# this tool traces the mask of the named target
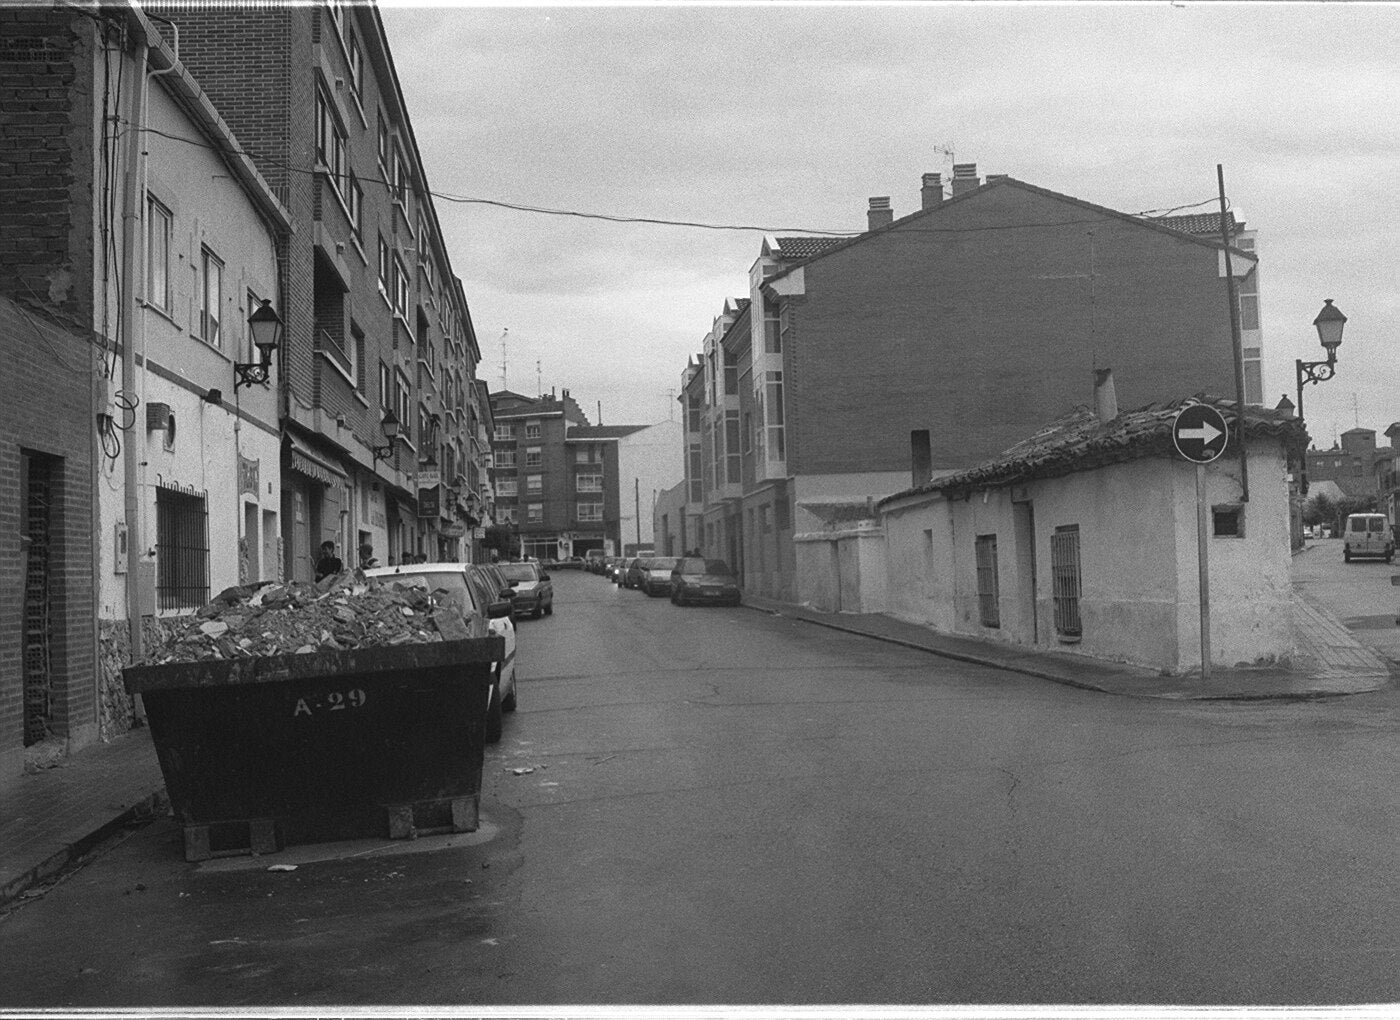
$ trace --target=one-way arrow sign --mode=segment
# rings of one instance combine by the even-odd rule
[[[1202,404],[1189,404],[1178,412],[1173,422],[1173,442],[1178,452],[1186,459],[1196,463],[1204,464],[1213,461],[1223,453],[1228,440],[1228,427],[1222,414],[1213,406]]]

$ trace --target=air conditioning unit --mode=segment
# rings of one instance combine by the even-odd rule
[[[147,431],[154,431],[158,430],[165,431],[169,429],[171,416],[171,410],[169,404],[158,402],[151,402],[146,405],[146,423]]]

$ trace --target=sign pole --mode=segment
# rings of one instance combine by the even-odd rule
[[[1209,584],[1206,493],[1205,488],[1205,465],[1199,462],[1196,466],[1198,565],[1200,620],[1201,676],[1203,681],[1209,681],[1210,658]]]

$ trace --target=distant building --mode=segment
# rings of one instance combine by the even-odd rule
[[[1388,482],[1393,472],[1396,451],[1394,446],[1378,448],[1376,430],[1357,427],[1342,433],[1337,444],[1327,451],[1310,448],[1307,452],[1307,477],[1311,495],[1317,482],[1333,481],[1346,496],[1377,496],[1389,490]],[[1394,442],[1395,436],[1400,433],[1400,427],[1392,426],[1386,434]]]

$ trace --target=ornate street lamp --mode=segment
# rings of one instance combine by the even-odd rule
[[[381,422],[381,431],[388,441],[385,446],[371,446],[372,457],[375,463],[381,460],[387,460],[394,451],[395,443],[399,433],[400,423],[391,408],[386,413]]]
[[[1300,424],[1304,423],[1303,404],[1303,387],[1306,382],[1316,384],[1332,379],[1335,373],[1336,353],[1342,341],[1342,336],[1347,317],[1333,305],[1333,299],[1325,299],[1324,306],[1313,322],[1318,334],[1320,342],[1328,355],[1325,361],[1306,362],[1300,359],[1296,361],[1297,385],[1297,414]],[[1303,496],[1307,494],[1306,459],[1306,448],[1303,454],[1303,461],[1300,492]]]
[[[268,385],[273,352],[279,347],[283,326],[281,318],[271,306],[270,300],[263,299],[260,306],[249,317],[248,322],[253,343],[260,355],[260,362],[234,364],[235,378],[235,391],[242,386]]]

